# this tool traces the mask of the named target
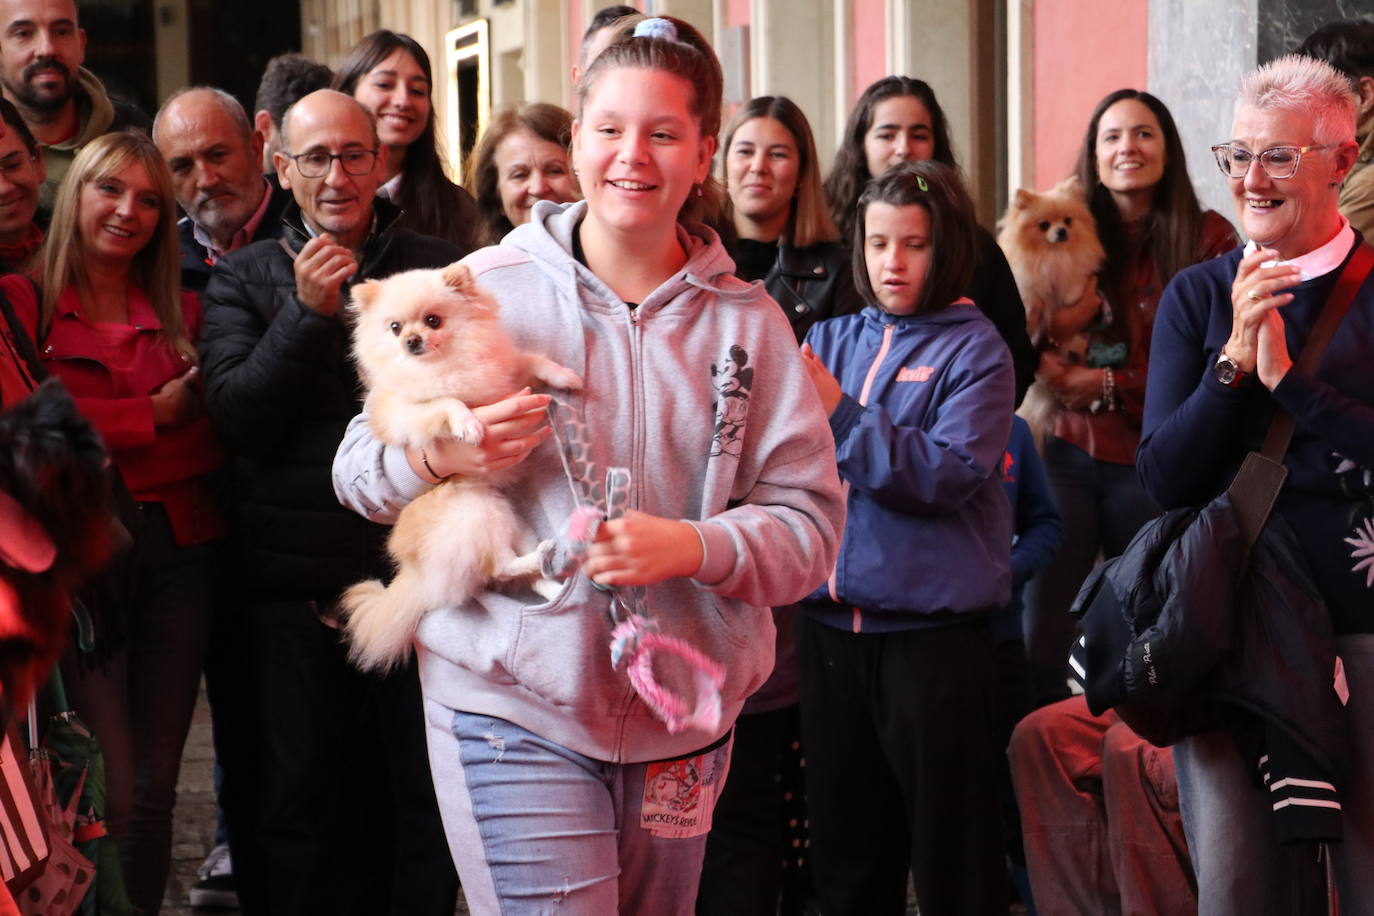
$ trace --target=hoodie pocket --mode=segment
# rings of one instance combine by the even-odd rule
[[[610,657],[609,595],[593,588],[586,577],[574,576],[556,599],[546,604],[526,606],[520,610],[508,660],[509,669],[520,686],[552,704],[565,709],[575,718],[598,717],[621,714],[629,688],[626,677],[612,668]]]
[[[567,581],[551,600],[546,600],[529,590],[512,594],[490,591],[483,593],[467,606],[442,609],[428,614],[421,620],[418,632],[419,641],[430,651],[492,683],[514,685],[520,683],[512,661],[518,641],[525,612],[530,609],[538,613],[555,613],[566,604],[575,588],[575,581]]]
[[[579,576],[575,587],[550,604],[523,608],[509,659],[509,668],[519,685],[582,720],[622,715],[633,690],[624,671],[612,668],[610,655],[611,627],[608,616],[610,598]],[[726,603],[689,580],[676,580],[648,589],[647,611],[662,633],[680,638],[726,668],[726,681],[721,694],[724,702],[741,701],[764,681],[772,668],[774,634],[770,610]],[[670,664],[657,673],[666,688],[690,694],[690,686]]]

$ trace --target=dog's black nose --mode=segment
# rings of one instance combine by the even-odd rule
[[[406,348],[411,354],[418,355],[422,353],[425,347],[424,340],[420,335],[411,335],[406,338],[405,343]]]
[[[1061,227],[1056,228],[1053,234],[1053,241],[1058,243],[1067,241],[1068,236],[1068,232],[1066,228],[1061,226]]]

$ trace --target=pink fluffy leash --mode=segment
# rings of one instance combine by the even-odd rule
[[[645,703],[665,724],[671,735],[691,728],[713,731],[719,726],[722,712],[720,690],[724,684],[725,670],[721,665],[681,639],[661,633],[653,622],[639,614],[631,614],[616,625],[612,632],[611,651],[613,668],[624,666],[630,682]],[[653,660],[655,652],[677,656],[691,668],[695,695],[692,701],[671,691],[658,682],[654,675]]]
[[[630,683],[651,712],[662,720],[671,735],[693,727],[712,732],[719,727],[722,711],[720,691],[725,681],[725,668],[680,638],[662,633],[645,608],[644,587],[612,589],[610,612],[612,626],[610,649],[612,668],[625,670]],[[629,506],[630,476],[627,468],[611,468],[606,472],[603,491],[586,457],[588,441],[585,428],[567,406],[554,401],[549,404],[549,416],[570,485],[579,504],[570,517],[565,535],[549,544],[540,564],[546,578],[563,579],[575,573],[581,565],[602,521],[623,515]],[[654,673],[654,657],[657,652],[677,657],[691,669],[694,697],[681,696],[660,683]],[[571,460],[569,443],[576,443],[580,460]]]

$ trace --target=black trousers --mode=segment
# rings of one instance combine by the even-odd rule
[[[803,613],[798,624],[801,711],[813,870],[821,908],[828,916],[904,914],[909,868],[923,916],[954,914],[1007,914],[1009,899],[993,749],[995,672],[991,635],[984,618],[938,627],[889,633],[856,634],[816,623]]]
[[[225,776],[220,800],[226,815],[241,909],[248,916],[296,916],[314,914],[406,914],[452,916],[458,887],[429,774],[418,677],[412,664],[386,677],[364,675],[349,666],[340,633],[320,622],[311,603],[247,601],[242,618],[242,695],[217,719],[216,750]],[[234,736],[218,734],[221,723]]]
[[[708,837],[696,908],[698,916],[794,916],[801,913],[813,895],[811,887],[799,714],[797,704],[780,709],[743,715],[736,721],[729,776],[714,810],[711,831]]]

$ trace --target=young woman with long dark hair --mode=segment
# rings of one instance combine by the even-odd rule
[[[901,162],[933,160],[958,170],[950,136],[947,119],[931,87],[925,81],[904,76],[888,76],[867,87],[849,114],[825,187],[830,212],[845,245],[852,239],[857,201],[868,181]],[[1023,304],[1009,266],[992,233],[976,225],[978,257],[966,295],[991,318],[1011,351],[1016,375],[1017,404],[1035,377],[1036,355],[1027,334]]]
[[[467,253],[481,244],[477,208],[470,195],[449,179],[441,156],[439,139],[435,129],[432,95],[432,71],[428,54],[413,37],[383,29],[368,34],[354,46],[338,69],[331,87],[354,97],[372,111],[381,143],[388,147],[386,182],[377,193],[405,211],[405,225],[414,231],[448,240]]]
[[[1154,314],[1165,285],[1180,269],[1229,251],[1238,243],[1233,227],[1218,212],[1201,210],[1188,175],[1185,156],[1174,121],[1161,101],[1149,93],[1126,88],[1105,96],[1091,115],[1075,171],[1085,192],[1107,255],[1097,287],[1105,305],[1103,318],[1091,333],[1087,365],[1068,365],[1051,350],[1042,357],[1041,371],[1063,406],[1044,445],[1046,467],[1065,526],[1066,540],[1054,562],[1027,586],[1025,632],[1035,706],[1067,696],[1066,661],[1074,627],[1068,608],[1097,556],[1115,557],[1156,510],[1137,478],[1133,460],[1139,439]]]

